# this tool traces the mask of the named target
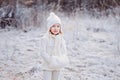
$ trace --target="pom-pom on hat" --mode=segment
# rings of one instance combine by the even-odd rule
[[[54,25],[54,24],[59,23],[61,26],[61,21],[59,17],[53,12],[52,11],[47,19],[47,27],[48,29]]]

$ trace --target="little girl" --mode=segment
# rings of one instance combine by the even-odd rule
[[[48,18],[47,19],[47,27],[48,29],[46,33],[41,39],[41,47],[42,47],[41,51],[41,55],[43,59],[43,64],[44,78],[43,76],[44,80],[58,80],[59,78],[60,70],[62,69],[69,64],[69,60],[67,54],[66,44],[64,38],[63,40],[63,36],[61,22],[60,18],[56,15],[54,14],[56,13],[51,12]]]

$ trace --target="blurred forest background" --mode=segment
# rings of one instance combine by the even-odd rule
[[[80,12],[86,12],[90,14],[88,15],[91,15],[99,17],[102,15],[109,16],[111,14],[115,16],[120,16],[120,10],[119,8],[120,4],[120,0],[0,0],[0,22],[1,28],[5,28],[6,25],[9,26],[11,25],[12,26],[20,28],[24,28],[26,26],[40,26],[43,20],[43,14],[47,14],[46,13],[45,11],[49,12],[50,11],[63,12],[68,15],[69,15]],[[19,27],[18,26],[19,24]]]

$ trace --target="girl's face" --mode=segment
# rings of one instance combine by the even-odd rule
[[[55,35],[59,34],[61,29],[60,24],[57,23],[55,24],[51,27],[50,28],[50,32],[54,35]]]

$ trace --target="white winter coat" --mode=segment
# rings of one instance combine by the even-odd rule
[[[41,48],[42,48],[40,52],[41,55],[43,59],[43,69],[48,70],[59,70],[63,68],[69,64],[69,58],[68,60],[66,45],[65,40],[64,40],[62,35],[61,34],[57,35],[56,36],[51,34],[48,32],[41,38]]]

